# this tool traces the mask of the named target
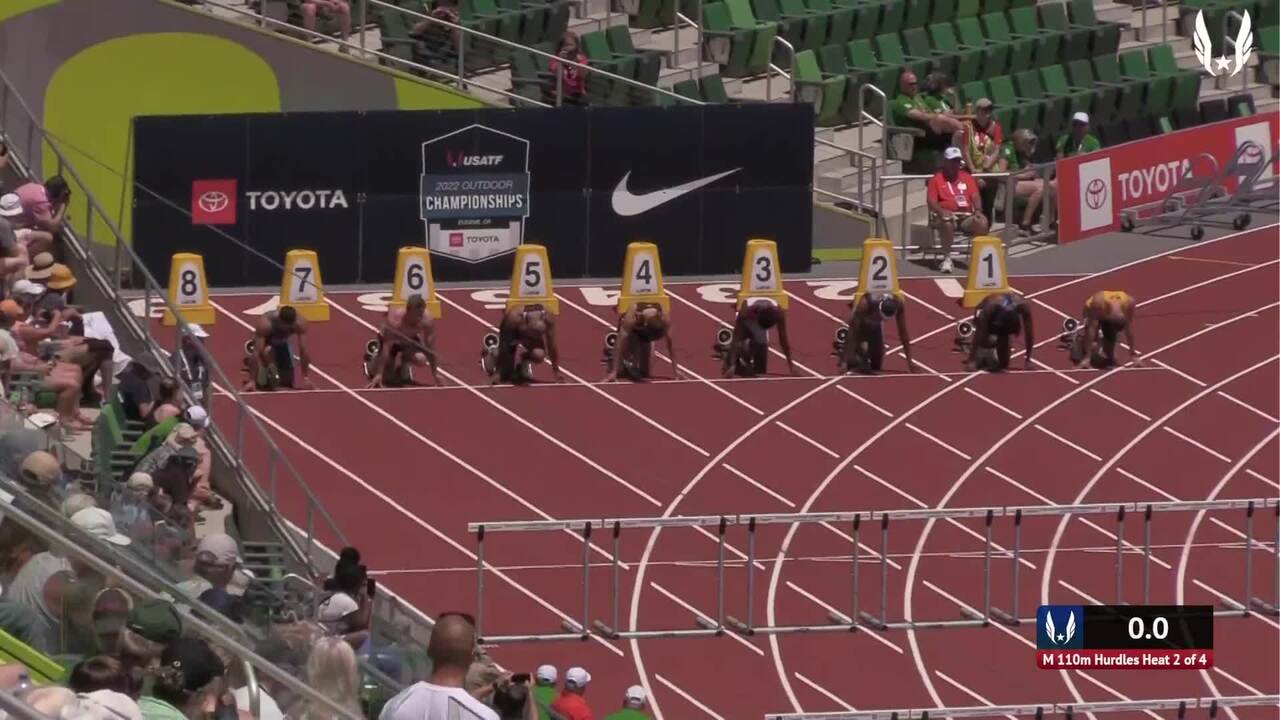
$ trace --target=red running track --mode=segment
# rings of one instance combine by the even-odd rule
[[[474,539],[465,530],[468,521],[992,506],[1273,497],[1280,491],[1277,230],[1274,225],[1189,247],[1094,276],[1014,278],[1015,287],[1035,299],[1038,369],[999,375],[961,373],[950,343],[959,308],[952,283],[904,280],[916,359],[936,373],[906,374],[899,356],[879,378],[831,377],[830,338],[853,290],[850,281],[792,281],[792,335],[803,377],[720,382],[709,349],[717,325],[731,319],[731,285],[671,284],[676,345],[685,374],[679,382],[599,385],[601,339],[614,317],[604,288],[561,288],[562,362],[574,383],[486,388],[476,361],[480,336],[498,315],[500,291],[447,290],[439,343],[451,388],[365,391],[359,357],[388,296],[333,293],[333,317],[310,334],[315,390],[254,394],[250,403],[385,586],[427,613],[476,607]],[[1058,672],[1035,669],[1033,627],[610,641],[501,646],[495,657],[508,668],[584,664],[596,677],[589,697],[598,711],[611,712],[627,684],[644,683],[660,718],[757,718],[769,712],[1085,701],[1280,692],[1280,624],[1258,616],[1218,619],[1215,668],[1210,671]],[[562,620],[581,618],[581,542],[568,534],[490,535],[484,609],[486,635],[558,631]],[[696,615],[715,616],[715,536],[688,529],[625,532],[621,544],[623,629],[693,628]],[[890,535],[887,597],[891,619],[951,619],[981,603],[982,521],[895,524]],[[829,610],[849,611],[849,528],[766,525],[757,534],[755,622],[824,624]],[[1153,522],[1152,603],[1218,603],[1241,595],[1243,559],[1242,513],[1169,513]],[[1020,611],[1026,617],[1041,602],[1114,601],[1114,519],[1033,517],[1023,523]],[[1124,288],[1139,299],[1138,343],[1151,357],[1146,369],[1072,372],[1055,343],[1063,313],[1075,314],[1088,292]],[[238,367],[249,320],[271,297],[217,295],[219,318],[209,344],[225,368]],[[599,537],[592,555],[591,618],[609,619],[610,543]],[[860,607],[879,611],[878,532],[863,532]],[[726,613],[745,615],[743,533],[731,529]],[[1276,585],[1273,548],[1254,545],[1254,594],[1269,597]],[[997,553],[992,590],[995,604],[1007,607],[1012,588],[1008,560]],[[1124,600],[1141,601],[1141,558],[1129,554]],[[301,524],[304,505],[298,488],[280,486],[284,513]],[[1275,542],[1275,515],[1255,517],[1255,538]],[[245,461],[265,478],[265,453],[250,441]],[[1141,523],[1128,522],[1124,540],[1141,545]],[[996,544],[1011,547],[1011,526],[995,529]],[[1236,717],[1274,717],[1274,709],[1241,710]],[[220,396],[214,414],[229,423],[230,404]]]

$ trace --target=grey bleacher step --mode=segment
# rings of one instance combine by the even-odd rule
[[[1217,88],[1210,86],[1209,90],[1202,90],[1199,98],[1201,102],[1219,99],[1225,99],[1239,94],[1246,93],[1252,95],[1256,106],[1262,102],[1272,99],[1272,87],[1265,85],[1253,83],[1243,89],[1237,83],[1232,83],[1226,88]]]
[[[601,30],[605,30],[614,26],[627,26],[629,17],[623,13],[597,12],[581,17],[571,17],[568,24],[567,29],[575,32],[580,35]]]
[[[790,88],[790,83],[788,79],[775,74],[770,82],[763,76],[752,78],[744,78],[741,89],[737,96],[743,99],[779,101],[789,98]]]
[[[815,184],[818,188],[831,192],[843,194],[858,193],[858,168],[848,165],[820,172],[821,166],[815,167]],[[901,163],[897,161],[891,161],[877,174],[894,175],[901,173]],[[863,167],[862,188],[864,192],[872,192],[870,167]],[[886,203],[890,196],[886,186]]]
[[[657,86],[669,89],[677,83],[692,79],[699,79],[706,76],[717,74],[720,68],[716,63],[687,63],[675,68],[663,67],[660,71]]]
[[[1129,22],[1133,10],[1130,6],[1114,2],[1095,2],[1094,5],[1095,14],[1100,21],[1105,22],[1121,22],[1125,23]]]

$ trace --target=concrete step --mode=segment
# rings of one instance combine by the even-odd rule
[[[789,79],[771,72],[768,77],[744,78],[739,92],[737,96],[743,99],[761,101],[789,101],[791,87]]]
[[[604,30],[617,25],[626,26],[628,22],[628,16],[622,13],[604,12],[596,12],[577,17],[571,17],[567,28],[581,35],[586,33]]]
[[[664,67],[660,72],[658,83],[658,87],[671,88],[674,84],[691,79],[698,79],[704,76],[718,74],[719,66],[714,63],[687,63],[675,68]]]
[[[1117,22],[1128,23],[1134,10],[1129,6],[1124,4],[1113,2],[1094,2],[1095,13],[1099,20],[1105,22]]]

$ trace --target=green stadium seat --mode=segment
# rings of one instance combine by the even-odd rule
[[[1062,57],[1067,61],[1086,58],[1091,55],[1090,48],[1093,41],[1093,29],[1079,26],[1070,22],[1068,18],[1065,3],[1056,2],[1039,5],[1041,18],[1043,26],[1061,34],[1063,39]]]
[[[927,58],[931,72],[942,72],[954,78],[956,69],[956,57],[942,50],[931,46],[927,30],[923,28],[907,28],[902,31],[901,35],[905,51],[908,58]]]
[[[972,18],[977,18],[983,7],[981,0],[957,0],[955,14],[955,19]]]
[[[928,28],[934,49],[954,57],[953,81],[959,84],[977,79],[983,76],[983,70],[987,63],[988,52],[984,46],[969,46],[959,42],[954,27],[951,23],[937,23]]]
[[[959,93],[961,101],[966,107],[972,105],[982,98],[992,99],[992,93],[984,80],[977,80],[965,84],[959,87]],[[993,109],[993,115],[997,123],[1005,130],[1006,136],[1013,130],[1015,125],[1017,106],[1003,106],[996,104]]]
[[[830,0],[804,0],[804,2],[812,12],[825,14],[828,22],[828,33],[823,45],[833,44],[842,46],[851,40],[855,15],[853,9],[834,6]]]
[[[1093,58],[1093,73],[1099,86],[1110,86],[1118,89],[1117,111],[1113,120],[1116,122],[1125,121],[1143,114],[1143,105],[1145,101],[1147,86],[1146,80],[1137,80],[1125,77],[1121,72],[1117,56],[1109,55],[1100,55]]]
[[[1067,102],[1065,114],[1068,118],[1076,112],[1084,112],[1090,114],[1091,118],[1098,117],[1094,102],[1097,94],[1094,90],[1071,85],[1068,81],[1065,69],[1060,65],[1054,65],[1039,69],[1043,89],[1050,96],[1065,98]],[[1100,117],[1098,122],[1103,121]]]
[[[895,97],[898,89],[898,79],[902,70],[901,66],[890,63],[884,63],[877,59],[870,40],[860,39],[849,42],[846,47],[846,57],[851,76],[856,73],[861,82],[855,82],[850,92],[856,95],[860,84],[869,83],[883,92],[889,98]],[[879,97],[869,94],[867,112],[879,116],[885,111]]]
[[[495,0],[463,0],[460,7],[470,5],[472,18],[476,18],[494,21],[497,30],[495,34],[503,39],[513,42],[519,42],[521,37],[521,24],[524,18],[523,10],[512,10],[498,7]],[[501,51],[509,56],[509,50],[503,46]]]
[[[1038,67],[1059,63],[1061,57],[1062,33],[1040,26],[1036,17],[1036,7],[1014,7],[1009,12],[1009,19],[1014,33],[1018,36],[1035,39],[1034,65]],[[1020,67],[1015,64],[1011,68],[1016,69]]]
[[[732,26],[752,29],[756,30],[752,51],[748,59],[748,73],[756,75],[767,72],[770,58],[779,29],[777,24],[758,20],[752,10],[749,0],[725,0]]]
[[[1125,26],[1120,23],[1099,21],[1092,0],[1070,0],[1069,8],[1071,21],[1076,25],[1082,27],[1094,28],[1092,43],[1090,49],[1092,55],[1105,54],[1114,54],[1118,51],[1122,32]]]
[[[647,29],[673,26],[675,22],[676,4],[675,0],[639,0],[635,5],[635,14],[629,14],[628,26],[642,29]]]
[[[904,28],[914,28],[923,27],[929,23],[931,16],[932,3],[931,0],[909,0],[906,4],[906,9],[902,26]],[[883,27],[881,33],[887,32]]]
[[[546,29],[546,24],[550,9],[545,3],[526,3],[521,0],[498,0],[499,7],[509,12],[517,12],[522,15],[517,42],[522,45],[531,46],[542,42]]]
[[[721,75],[729,77],[742,77],[762,73],[767,68],[778,28],[777,23],[758,23],[746,0],[725,0],[706,4],[703,8],[703,32],[707,39],[707,60],[721,65]]]
[[[636,64],[636,80],[647,85],[657,85],[663,57],[661,51],[651,50],[638,51],[634,46],[629,27],[624,25],[616,25],[609,28],[605,31],[608,44],[615,58],[624,59],[633,59]]]
[[[554,76],[550,73],[547,58],[527,51],[517,51],[513,54],[511,72],[512,92],[527,99],[539,102],[545,102],[546,97],[554,91]]]
[[[850,68],[846,55],[846,46],[833,45],[825,45],[820,49],[817,56],[820,68],[824,74],[845,76],[847,80],[845,93],[840,112],[841,117],[844,123],[851,123],[858,120],[858,91],[861,85],[871,81],[872,74],[868,72]]]
[[[1111,124],[1119,115],[1119,106],[1121,88],[1103,83],[1099,83],[1095,77],[1092,64],[1089,60],[1078,60],[1067,63],[1067,79],[1072,87],[1092,89],[1094,96],[1092,106],[1091,119],[1096,118],[1096,122],[1100,127]]]
[[[1173,87],[1173,78],[1166,76],[1160,76],[1152,72],[1147,62],[1146,54],[1140,48],[1122,53],[1119,57],[1122,77],[1127,79],[1144,81],[1148,85],[1144,102],[1144,111],[1140,115],[1160,117],[1170,113]]]
[[[992,77],[1006,74],[1009,67],[1009,56],[1014,43],[1004,43],[988,40],[984,37],[978,18],[961,18],[956,21],[955,26],[961,47],[974,48],[982,48],[983,57],[979,72],[979,77]]]
[[[928,23],[933,24],[948,22],[952,22],[956,16],[956,0],[933,0],[932,7]]]
[[[1172,109],[1194,107],[1199,97],[1201,75],[1198,70],[1184,69],[1178,66],[1171,47],[1167,45],[1155,45],[1147,50],[1149,66],[1154,75],[1172,78],[1173,86],[1171,104]]]
[[[903,49],[899,35],[895,33],[885,33],[877,36],[874,40],[875,54],[880,63],[910,68],[922,83],[927,73],[929,64],[928,58],[908,57]],[[888,94],[892,96],[897,90],[897,80],[895,79],[892,86],[893,92]]]
[[[1014,86],[1019,97],[1029,102],[1040,103],[1040,124],[1032,127],[1040,134],[1051,137],[1056,136],[1068,126],[1067,113],[1069,97],[1053,97],[1045,92],[1040,80],[1040,73],[1036,68],[1018,72],[1013,75]]]
[[[1004,13],[992,13],[981,16],[982,27],[989,44],[1000,44],[1009,48],[1007,68],[1021,68],[1030,67],[1034,59],[1036,48],[1036,39],[1014,34],[1011,30],[1007,17]]]
[[[1019,96],[1014,87],[1013,80],[1009,75],[989,79],[988,84],[993,103],[998,107],[1005,107],[1013,109],[1013,117],[1009,130],[1024,128],[1035,130],[1038,134],[1042,134],[1041,127],[1042,110],[1044,106],[1043,102],[1030,101]]]
[[[567,0],[553,3],[548,6],[548,13],[545,30],[541,44],[553,47],[557,46],[567,29],[570,16],[570,6]]]
[[[697,80],[693,79],[688,79],[674,84],[672,91],[676,94],[694,101],[703,102],[703,97]]]
[[[885,0],[881,7],[878,25],[874,28],[868,37],[873,37],[880,34],[899,32],[905,26],[907,9],[907,0]]]
[[[795,86],[795,94],[797,101],[810,103],[815,107],[816,118],[815,122],[820,126],[831,126],[841,123],[840,111],[847,85],[847,77],[823,73],[819,68],[814,51],[806,50],[797,53],[792,80]]]
[[[850,9],[854,12],[850,39],[870,39],[876,34],[879,26],[881,10],[882,6],[869,4],[860,4]]]
[[[699,83],[702,97],[705,102],[721,104],[727,104],[735,102],[727,93],[723,80],[719,75],[707,75],[700,78]]]

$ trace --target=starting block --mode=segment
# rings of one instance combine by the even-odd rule
[[[604,338],[604,344],[601,363],[607,367],[612,363],[613,356],[617,349],[619,338],[617,331],[609,331]]]
[[[838,358],[842,356],[846,345],[848,341],[849,331],[848,327],[843,326],[836,329],[832,346],[832,355]]]
[[[859,265],[859,277],[856,291],[851,306],[856,307],[865,293],[869,292],[882,293],[891,293],[900,300],[902,298],[896,266],[896,257],[894,247],[890,240],[878,238],[869,238],[864,241],[862,259]]]
[[[646,242],[633,242],[627,245],[621,291],[616,307],[618,313],[622,315],[638,304],[650,304],[660,306],[665,314],[670,312],[670,300],[665,290],[658,249],[655,244]]]
[[[168,292],[170,302],[180,310],[186,322],[208,325],[216,321],[216,313],[209,300],[207,280],[202,256],[194,253],[177,253],[172,256]],[[162,321],[165,326],[176,326],[177,318],[166,308]]]
[[[1075,318],[1068,317],[1063,320],[1062,327],[1062,332],[1059,336],[1059,345],[1063,348],[1069,348],[1078,333],[1082,328],[1083,324]]]
[[[436,295],[435,286],[429,252],[425,247],[406,246],[398,249],[392,299],[388,304],[390,308],[404,308],[409,297],[420,294],[426,302],[426,312],[434,319],[439,319],[442,313],[441,304]]]
[[[507,310],[522,309],[530,305],[540,305],[553,315],[559,315],[558,298],[555,297],[553,283],[547,250],[544,246],[533,244],[522,244],[516,247],[509,296],[506,302]]]
[[[1009,291],[1005,247],[999,238],[992,236],[978,236],[973,239],[965,289],[962,305],[967,308],[975,308],[986,296]]]
[[[362,364],[362,369],[366,379],[372,380],[374,376],[372,372],[373,362],[377,358],[381,351],[381,342],[379,338],[375,337],[367,342],[365,347]],[[412,363],[402,363],[403,374],[402,379],[407,384],[415,384]]]
[[[967,352],[973,336],[976,331],[976,327],[972,319],[965,319],[958,322],[956,327],[955,338],[955,346],[954,350],[957,352]]]
[[[486,333],[482,339],[482,349],[480,361],[481,366],[487,375],[492,375],[495,370],[497,353],[500,340],[496,333]]]
[[[737,307],[739,311],[751,298],[767,298],[783,309],[787,309],[789,298],[785,291],[781,274],[776,241],[764,239],[750,239],[747,244],[744,255],[740,287],[737,297]]]
[[[286,256],[280,298],[280,306],[293,306],[299,316],[310,322],[321,322],[329,320],[329,307],[324,298],[324,293],[317,256],[313,250],[290,250]]]
[[[714,344],[712,354],[716,359],[723,360],[727,354],[733,337],[733,331],[727,328],[721,328],[717,330]]]

